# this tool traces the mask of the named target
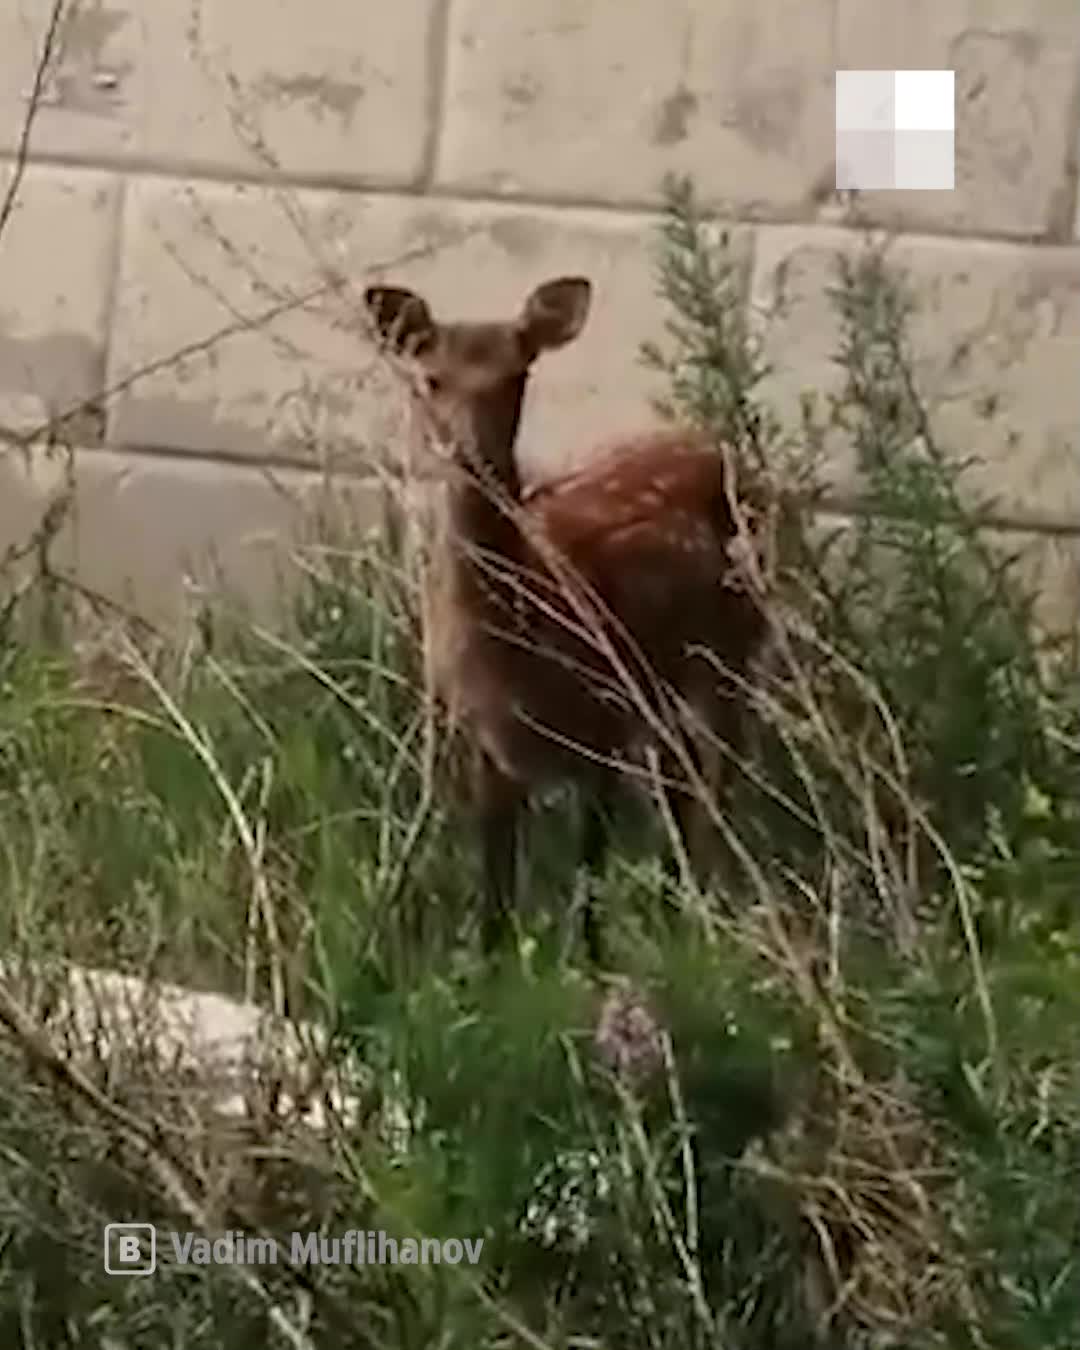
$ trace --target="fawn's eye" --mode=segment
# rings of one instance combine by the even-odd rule
[[[445,388],[445,383],[441,377],[432,375],[427,375],[426,380],[427,392],[433,396],[438,396]]]

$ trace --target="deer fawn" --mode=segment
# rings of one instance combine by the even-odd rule
[[[485,944],[489,950],[507,916],[517,887],[517,820],[530,795],[542,786],[569,779],[604,792],[614,779],[651,765],[654,782],[677,780],[680,761],[700,771],[705,759],[700,735],[667,732],[672,697],[692,709],[702,727],[731,746],[740,743],[737,696],[720,688],[723,670],[741,678],[763,642],[765,624],[759,601],[738,577],[731,545],[742,536],[729,459],[695,432],[660,430],[614,444],[588,467],[524,493],[513,454],[529,372],[538,354],[565,346],[581,333],[591,301],[591,285],[585,278],[565,277],[538,286],[512,322],[437,322],[424,299],[403,287],[371,286],[364,297],[377,332],[389,349],[410,359],[419,410],[432,442],[450,453],[449,583],[441,613],[429,617],[451,629],[456,646],[440,678],[442,695],[458,706],[478,754],[478,798],[484,862]],[[672,793],[671,814],[689,852],[698,795],[684,790]],[[596,796],[586,815],[585,869],[599,862],[606,841]],[[588,895],[584,918],[589,954],[598,958],[597,932]]]

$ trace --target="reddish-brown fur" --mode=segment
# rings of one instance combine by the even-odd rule
[[[723,669],[743,677],[765,634],[761,609],[733,558],[740,527],[728,459],[702,437],[687,430],[657,431],[616,442],[580,471],[523,493],[513,452],[528,372],[538,352],[570,342],[583,326],[591,291],[584,279],[563,278],[536,289],[516,321],[499,324],[436,324],[423,299],[396,287],[370,287],[366,299],[379,332],[394,347],[411,355],[421,376],[421,405],[431,431],[451,452],[455,475],[451,490],[451,586],[447,604],[457,646],[443,679],[480,752],[478,791],[484,836],[487,936],[490,943],[514,895],[517,818],[529,795],[543,784],[570,779],[603,785],[614,774],[642,766],[647,746],[658,748],[661,776],[679,778],[680,750],[701,765],[701,744],[684,729],[669,741],[673,695],[689,704],[711,733],[737,746],[740,720],[731,688],[722,689]],[[602,846],[601,822],[594,811],[587,820],[586,862],[597,862]],[[680,833],[687,839],[694,797],[682,791],[671,802]],[[597,952],[589,906],[585,922],[591,950]]]

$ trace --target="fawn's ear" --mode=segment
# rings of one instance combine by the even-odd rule
[[[518,324],[523,337],[532,354],[536,354],[543,350],[561,347],[576,338],[582,330],[590,308],[592,288],[590,282],[582,277],[564,277],[549,281],[537,287],[526,300]]]
[[[377,285],[365,289],[364,300],[379,335],[390,347],[399,352],[406,348],[417,351],[434,337],[435,321],[425,300],[410,290],[398,287]]]

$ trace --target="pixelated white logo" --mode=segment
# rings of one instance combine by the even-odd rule
[[[952,190],[955,185],[955,76],[952,70],[845,70],[836,72],[836,189],[841,190]]]
[[[145,1223],[110,1223],[104,1227],[104,1268],[106,1273],[116,1275],[152,1275],[156,1268],[156,1233],[153,1225]]]

